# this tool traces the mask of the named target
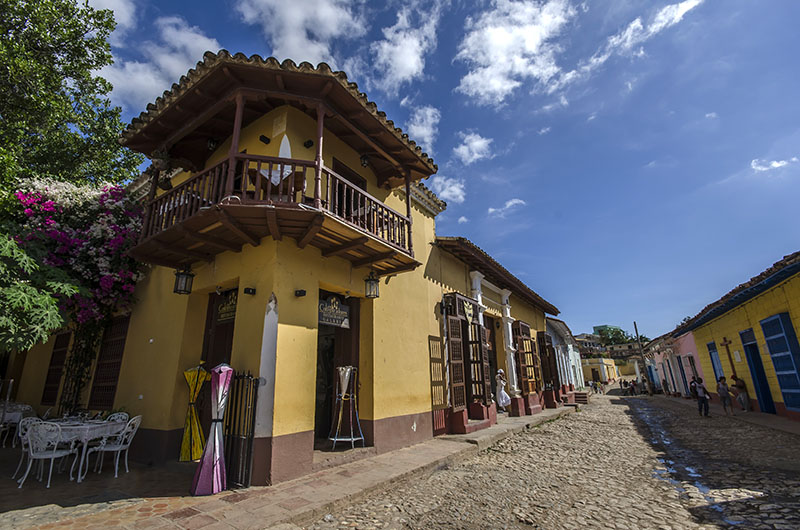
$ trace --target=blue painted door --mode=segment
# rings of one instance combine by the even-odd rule
[[[761,411],[766,413],[775,414],[776,410],[770,391],[759,350],[752,329],[740,332],[747,362],[753,380],[755,396]]]
[[[689,389],[681,357],[677,357],[679,370],[683,384],[684,388],[683,393],[685,395],[689,395]]]
[[[798,345],[797,337],[788,313],[782,313],[760,321],[768,349],[786,407],[795,411],[800,410],[800,355],[800,345]]]

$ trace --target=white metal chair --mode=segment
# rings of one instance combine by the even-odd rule
[[[47,420],[49,417],[52,411],[52,407],[50,407],[42,414],[41,419],[43,420]]]
[[[110,422],[116,421],[119,422],[128,422],[129,418],[129,414],[126,412],[116,412],[111,414],[107,417],[105,421]]]
[[[14,479],[21,468],[26,455],[28,454],[28,447],[29,443],[28,438],[28,431],[31,425],[42,422],[41,419],[34,417],[25,417],[20,420],[17,429],[17,436],[20,440],[21,448],[21,453],[18,465],[12,477]]]
[[[20,421],[25,418],[32,417],[36,418],[35,412],[32,406],[27,404],[19,406],[20,417]],[[9,429],[17,429],[12,439],[12,448],[16,447],[17,440],[19,437],[19,424],[11,424]]]
[[[76,455],[70,471],[71,476],[77,459],[77,450],[71,447],[65,448],[60,448],[59,444],[61,437],[61,428],[57,423],[44,422],[31,424],[27,432],[28,445],[28,465],[25,473],[19,482],[19,488],[21,488],[29,474],[34,460],[43,461],[49,459],[50,463],[47,485],[49,489],[51,480],[53,467],[56,458],[66,457],[70,455]],[[42,480],[43,467],[40,467],[39,474],[39,480]]]
[[[121,433],[115,437],[104,441],[98,448],[89,449],[100,453],[96,464],[97,472],[102,472],[103,457],[106,452],[111,452],[115,453],[115,478],[118,477],[119,460],[122,452],[125,452],[125,465],[126,473],[129,472],[128,463],[128,453],[130,445],[141,423],[142,416],[140,415],[132,418]]]

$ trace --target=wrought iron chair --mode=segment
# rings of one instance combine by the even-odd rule
[[[115,478],[118,477],[119,460],[122,452],[125,452],[125,465],[126,473],[129,472],[128,463],[128,453],[130,445],[142,421],[142,416],[138,415],[129,420],[124,430],[117,436],[108,440],[104,440],[97,448],[90,448],[90,451],[95,451],[100,453],[96,465],[98,473],[102,472],[103,457],[106,452],[111,452],[115,453]]]
[[[73,448],[60,448],[59,445],[61,437],[61,428],[58,424],[49,422],[33,423],[29,428],[27,433],[28,443],[28,465],[25,473],[18,483],[20,489],[29,475],[34,460],[42,461],[50,459],[50,465],[47,484],[47,488],[49,488],[55,459],[75,455],[70,473],[71,477],[77,459],[77,449]],[[39,480],[42,480],[43,467],[39,468]]]
[[[52,411],[52,407],[50,407],[42,414],[41,419],[43,420],[47,420],[49,417]]]
[[[32,406],[27,404],[19,406],[20,417],[20,421],[25,418],[32,417],[36,418],[35,412]],[[19,436],[19,424],[11,424],[11,429],[17,429],[12,439],[12,448],[16,447],[17,440]],[[3,446],[6,444],[4,439]]]
[[[36,417],[25,417],[20,420],[17,429],[17,436],[20,440],[21,448],[21,453],[18,465],[12,477],[15,478],[22,466],[24,460],[29,451],[28,447],[29,443],[28,438],[28,432],[31,425],[44,421]]]
[[[129,418],[129,414],[126,412],[116,412],[109,415],[106,419],[106,421],[111,422],[115,421],[120,422],[128,422]]]

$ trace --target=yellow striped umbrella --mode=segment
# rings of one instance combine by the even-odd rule
[[[211,379],[210,375],[202,366],[198,366],[185,371],[184,375],[190,390],[190,400],[185,422],[184,432],[181,446],[180,461],[192,461],[201,458],[204,448],[205,442],[196,406],[196,401],[200,393],[203,383]]]

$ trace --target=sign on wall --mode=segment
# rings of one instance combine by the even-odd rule
[[[349,329],[349,306],[341,304],[338,297],[334,296],[330,296],[327,300],[320,301],[319,306],[319,323]]]

